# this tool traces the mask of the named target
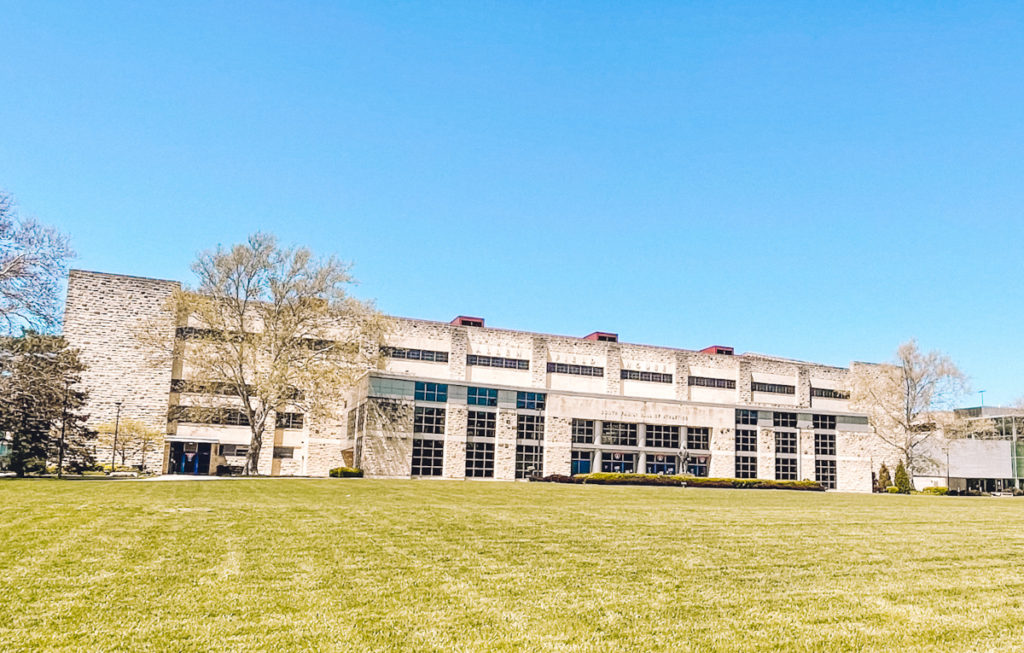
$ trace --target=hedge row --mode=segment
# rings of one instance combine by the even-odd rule
[[[584,484],[619,485],[685,486],[691,487],[751,489],[772,489],[814,491],[824,491],[824,487],[816,481],[784,481],[760,479],[711,478],[676,475],[662,475],[631,473],[605,473],[601,472],[571,476],[555,475],[543,477],[537,480],[548,482]]]
[[[330,470],[329,475],[332,477],[338,477],[345,478],[354,477],[359,478],[363,477],[363,470],[357,468],[345,467],[338,467]]]

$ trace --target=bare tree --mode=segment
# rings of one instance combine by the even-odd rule
[[[199,280],[196,288],[179,290],[171,297],[172,309],[181,325],[174,346],[181,360],[191,404],[183,410],[203,412],[215,424],[228,411],[240,411],[252,432],[244,473],[256,475],[266,430],[275,428],[272,415],[286,411],[304,412],[309,419],[325,421],[339,418],[343,394],[370,368],[381,367],[383,336],[390,322],[371,305],[348,296],[347,288],[352,282],[348,266],[333,257],[317,258],[306,248],[281,248],[274,236],[256,233],[245,242],[226,249],[221,247],[201,253],[191,267]],[[139,336],[144,340],[157,331],[143,329]]]
[[[26,328],[49,331],[59,324],[60,285],[66,274],[68,259],[74,256],[66,236],[31,219],[19,219],[11,196],[0,193],[0,330],[6,333],[16,333]]]
[[[938,351],[922,352],[914,339],[900,345],[892,363],[877,365],[856,364],[851,371],[851,398],[854,406],[868,413],[871,425],[878,438],[898,452],[913,475],[934,462],[927,458],[927,442],[944,429],[943,420],[938,417],[942,411],[951,411],[968,389],[965,375],[946,354]]]

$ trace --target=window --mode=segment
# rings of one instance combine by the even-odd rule
[[[646,473],[651,474],[658,474],[673,475],[677,473],[677,466],[678,456],[671,454],[656,454],[652,453],[647,455],[646,460]]]
[[[516,449],[516,463],[515,478],[520,479],[526,478],[533,474],[538,474],[542,473],[543,467],[543,445],[533,445],[517,444]]]
[[[602,432],[601,443],[605,445],[622,446],[638,446],[638,425],[634,423],[612,422],[602,422]]]
[[[735,459],[735,477],[739,479],[752,479],[757,478],[757,456],[737,455]]]
[[[247,414],[241,410],[229,408],[207,408],[192,406],[175,406],[170,409],[168,417],[170,421],[176,421],[188,423],[233,426],[249,426],[249,420]]]
[[[751,391],[780,394],[787,394],[791,395],[795,394],[795,386],[779,384],[758,382],[751,382]]]
[[[486,406],[497,406],[497,400],[498,392],[496,389],[473,387],[467,388],[467,402],[469,405]]]
[[[238,386],[230,382],[208,382],[180,379],[172,379],[171,384],[171,392],[183,393],[212,394],[231,396],[239,396]],[[252,387],[247,385],[246,388],[252,393]]]
[[[430,362],[448,362],[448,353],[441,351],[402,348],[398,347],[380,347],[385,356],[398,359],[419,360]]]
[[[835,433],[820,433],[816,432],[814,435],[815,441],[815,456],[836,456],[836,437]]]
[[[443,440],[421,439],[413,439],[413,446],[411,476],[441,476],[443,472]]]
[[[815,397],[846,400],[850,399],[850,391],[824,388],[817,388],[811,387],[811,396]]]
[[[445,410],[440,408],[426,407],[416,407],[414,413],[414,433],[423,434],[443,434],[445,426]]]
[[[572,443],[590,444],[594,443],[595,428],[593,420],[572,419]]]
[[[827,489],[836,489],[836,461],[833,459],[815,459],[815,473],[816,479],[821,485]]]
[[[604,368],[581,365],[547,362],[547,373],[556,373],[599,377],[604,377]]]
[[[757,452],[757,431],[748,429],[736,429],[735,450],[738,452]]]
[[[702,456],[688,456],[686,463],[686,469],[689,474],[699,477],[707,477],[709,472],[709,456],[704,455]]]
[[[773,426],[777,427],[792,428],[796,428],[797,424],[797,414],[788,412],[773,412]]]
[[[517,408],[522,409],[544,410],[546,395],[543,393],[527,392],[517,392]]]
[[[226,444],[220,444],[220,455],[225,456],[245,456],[248,454],[249,446],[248,445]]]
[[[688,384],[692,386],[698,386],[716,388],[736,389],[736,380],[694,376],[690,376],[688,379]]]
[[[293,458],[294,448],[292,447],[273,447],[273,458],[286,459]]]
[[[415,387],[415,394],[414,396],[417,401],[425,401],[443,403],[447,401],[447,394],[448,388],[447,384],[416,382]]]
[[[295,413],[284,412],[276,414],[276,420],[275,422],[276,428],[283,429],[302,429],[304,422],[304,415],[301,413]]]
[[[470,410],[467,414],[467,436],[472,437],[487,438],[491,438],[495,437],[496,429],[496,414],[492,412]]]
[[[797,454],[797,435],[795,432],[783,431],[777,431],[775,434],[775,448],[777,454]]]
[[[796,457],[776,457],[775,462],[775,476],[776,480],[798,480],[797,463]]]
[[[573,450],[571,453],[571,475],[582,474],[588,474],[592,471],[594,451],[585,451]]]
[[[517,415],[517,438],[523,439],[540,440],[544,440],[544,417],[536,415],[522,415]]]
[[[473,478],[490,478],[494,476],[494,443],[486,442],[468,442],[466,445],[466,477]]]
[[[740,409],[736,409],[736,424],[745,425],[758,425],[758,411],[754,410]]]
[[[812,424],[814,429],[821,430],[835,430],[837,421],[835,415],[816,415],[818,414],[812,416]]]
[[[710,427],[687,427],[687,449],[709,450]]]
[[[673,376],[670,374],[622,369],[620,378],[628,380],[636,380],[648,382],[669,383],[673,383]]]
[[[645,444],[649,447],[672,448],[679,448],[680,440],[680,427],[668,425],[645,425]]]
[[[636,469],[637,454],[633,453],[611,452],[606,452],[602,455],[601,468],[601,472],[626,473],[634,473]]]
[[[515,359],[476,355],[471,354],[467,356],[467,365],[474,366],[480,366],[510,369],[529,370],[529,361],[522,359]]]

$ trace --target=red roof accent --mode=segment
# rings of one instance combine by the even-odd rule
[[[596,341],[618,342],[618,334],[614,333],[596,331],[584,337],[584,339]]]
[[[457,326],[461,326],[484,327],[484,318],[480,317],[462,316],[458,316],[449,323]]]
[[[728,355],[734,355],[734,350],[732,347],[713,345],[700,350],[701,353],[715,354]]]

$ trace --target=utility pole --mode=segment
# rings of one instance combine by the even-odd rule
[[[115,405],[117,409],[115,420],[115,431],[113,440],[111,473],[116,472],[116,457],[119,421],[119,417],[122,405],[122,401],[116,401]]]
[[[65,443],[66,426],[68,399],[71,380],[65,380],[66,385],[62,411],[62,420],[58,454],[58,466],[57,473],[58,479],[63,479],[63,467]]]

